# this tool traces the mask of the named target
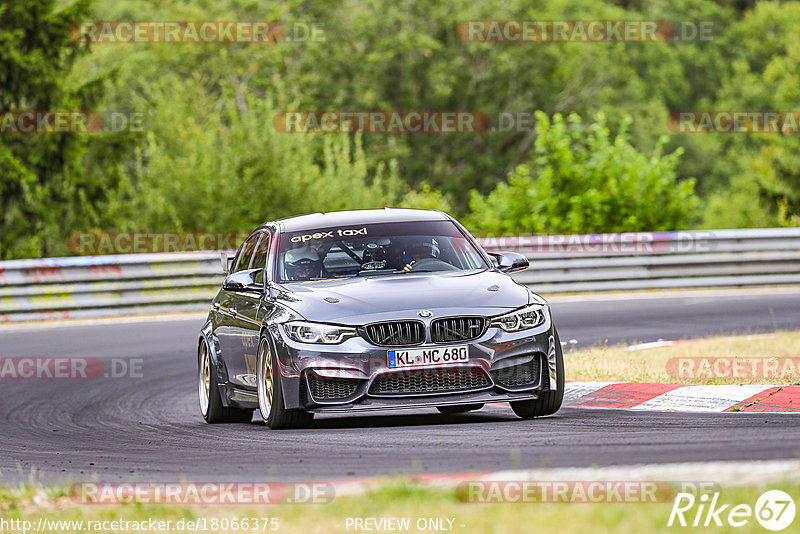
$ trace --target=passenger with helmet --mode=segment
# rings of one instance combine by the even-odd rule
[[[307,281],[315,278],[319,278],[323,277],[323,266],[322,257],[318,251],[311,247],[302,247],[287,251],[285,254],[284,263],[287,279],[294,281]]]
[[[406,263],[402,270],[406,272],[411,271],[415,263],[421,260],[429,258],[438,259],[440,254],[438,243],[435,239],[428,237],[413,240],[406,248],[403,259]]]
[[[376,242],[369,242],[364,246],[364,250],[362,256],[362,261],[361,270],[376,270],[383,269],[386,265],[389,255],[386,249]]]

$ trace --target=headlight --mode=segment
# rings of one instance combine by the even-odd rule
[[[305,343],[328,344],[338,344],[351,337],[356,336],[356,330],[352,328],[316,323],[297,321],[294,321],[283,324],[286,333],[289,338],[295,341]]]
[[[539,304],[535,304],[508,314],[493,318],[491,325],[502,329],[507,332],[513,332],[532,328],[540,325],[545,322],[545,306]]]

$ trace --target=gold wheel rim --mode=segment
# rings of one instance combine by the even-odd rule
[[[207,414],[210,401],[210,365],[208,351],[206,344],[203,343],[201,351],[201,357],[199,373],[199,398],[201,411],[203,415]]]
[[[258,384],[259,394],[259,408],[262,414],[262,418],[266,421],[271,411],[272,398],[274,386],[272,369],[271,354],[266,341],[262,341],[260,347],[259,353],[260,367],[260,375]]]

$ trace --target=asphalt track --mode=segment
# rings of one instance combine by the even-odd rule
[[[106,324],[0,328],[0,357],[53,356],[141,359],[141,378],[84,380],[0,380],[0,484],[14,483],[34,473],[38,480],[57,481],[202,481],[318,480],[381,475],[499,470],[503,469],[728,460],[766,460],[800,457],[800,417],[780,414],[692,414],[565,408],[554,417],[525,421],[517,419],[508,408],[489,406],[475,413],[443,417],[433,410],[318,417],[311,429],[275,432],[261,424],[205,425],[198,412],[195,388],[195,341],[200,319],[170,319]],[[730,333],[751,333],[800,328],[800,292],[682,297],[554,302],[554,316],[563,340],[576,339],[579,347],[600,343],[642,342]]]

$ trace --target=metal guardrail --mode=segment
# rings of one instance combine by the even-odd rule
[[[531,268],[514,276],[519,281],[542,293],[704,287],[733,287],[800,283],[800,228],[712,230],[670,232],[607,234],[484,239],[482,243],[487,250],[515,250],[529,257]]]
[[[539,293],[703,287],[726,287],[789,284],[800,284],[800,228],[717,230],[552,236],[488,237],[479,240],[487,251],[511,250],[525,254],[531,262],[531,268],[513,276]],[[218,252],[187,252],[183,253],[137,254],[0,261],[0,322],[205,310],[224,277]]]
[[[224,277],[219,252],[188,252],[182,253],[134,254],[0,261],[0,322],[94,317],[146,313],[160,313],[206,309]]]

